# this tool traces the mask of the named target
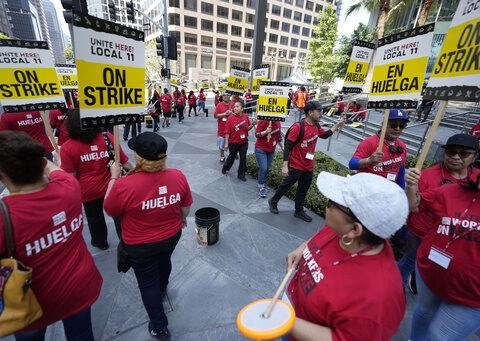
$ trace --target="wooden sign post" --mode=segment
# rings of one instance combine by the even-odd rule
[[[377,148],[377,152],[382,152],[382,150],[385,138],[389,115],[390,113],[390,109],[387,109],[385,112],[384,118],[381,131],[379,145]]]

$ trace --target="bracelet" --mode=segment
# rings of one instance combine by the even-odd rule
[[[113,180],[115,181],[119,178],[112,178],[108,181],[112,181]]]

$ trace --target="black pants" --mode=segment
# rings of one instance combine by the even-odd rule
[[[177,103],[176,108],[176,109],[178,113],[179,122],[181,122],[184,118],[184,108],[186,108],[182,105],[178,105]]]
[[[273,203],[277,203],[286,192],[298,181],[298,185],[296,193],[295,202],[295,211],[303,211],[304,202],[307,192],[311,184],[313,176],[313,171],[304,171],[289,167],[289,175],[285,178],[277,189],[274,195],[271,199]]]
[[[245,177],[246,169],[246,158],[248,147],[248,142],[242,144],[234,143],[229,143],[229,149],[230,151],[227,159],[223,167],[223,171],[228,171],[232,166],[235,160],[237,153],[239,153],[239,159],[240,157],[239,164],[238,173],[238,177],[241,178]]]
[[[189,111],[188,115],[190,116],[192,108],[193,108],[195,116],[197,115],[197,112],[196,105],[192,106],[191,104],[189,107]]]
[[[129,136],[130,132],[130,127],[131,129],[132,138],[137,136],[137,126],[138,128],[138,133],[141,133],[141,122],[137,123],[126,124],[125,127],[123,136],[124,140],[127,140]]]
[[[92,201],[84,202],[83,203],[90,233],[91,234],[92,242],[99,246],[106,245],[107,243],[108,230],[106,225],[103,207],[104,197]],[[117,234],[120,239],[121,237],[121,230],[120,217],[113,217]]]

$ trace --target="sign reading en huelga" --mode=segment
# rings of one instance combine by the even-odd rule
[[[235,95],[236,94],[243,95],[243,92],[247,89],[248,83],[248,78],[250,74],[250,70],[249,69],[233,66],[232,65],[230,75],[228,78],[228,82],[225,89],[225,92]]]
[[[262,120],[277,121],[285,121],[287,110],[288,96],[290,84],[285,82],[278,82],[260,81],[260,88],[257,109],[257,118]]]
[[[178,80],[177,75],[173,74],[171,74],[170,79],[170,83],[173,85],[178,85]]]
[[[480,1],[461,0],[458,6],[436,62],[423,97],[442,100],[471,101],[479,102],[480,98]]]
[[[268,81],[269,75],[270,66],[269,64],[265,64],[263,65],[258,65],[254,67],[252,78],[252,96],[256,98],[259,94],[260,90],[260,81]]]
[[[371,58],[375,47],[375,44],[359,40],[355,40],[354,42],[351,56],[345,77],[343,86],[341,92],[346,93],[361,93],[363,84],[364,84],[368,69]]]
[[[80,113],[82,128],[95,127],[143,121],[144,110],[145,72],[145,56],[144,33],[128,27],[74,11],[73,15],[75,51],[77,61],[80,107]]]
[[[5,39],[0,39],[0,102],[5,113],[57,109],[65,107],[65,100],[55,71],[53,59],[48,46],[48,42]]]
[[[376,56],[374,69],[368,104],[368,108],[416,108],[420,98],[426,67],[432,44],[434,28],[434,24],[430,24],[399,33],[379,40]]]
[[[67,91],[78,91],[78,81],[76,65],[66,64],[55,64],[55,68],[62,90]]]

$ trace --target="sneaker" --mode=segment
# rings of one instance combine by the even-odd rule
[[[312,220],[312,219],[309,215],[308,216],[304,210],[300,211],[295,211],[294,216],[295,217],[304,220],[306,222],[311,222]]]
[[[149,321],[148,328],[149,334],[153,337],[157,338],[158,339],[166,339],[170,337],[170,334],[167,327],[166,327],[163,329],[158,331],[153,328],[153,324],[150,322]]]
[[[244,177],[238,177],[238,179],[244,182],[245,182],[248,180]]]
[[[162,128],[165,128],[165,124],[163,122],[162,124]]]
[[[264,183],[263,187],[265,190],[269,190],[270,188],[265,184]]]
[[[269,208],[270,212],[274,214],[278,214],[279,212],[277,207],[277,203],[273,203],[272,199],[270,199],[268,200]]]
[[[227,171],[223,166],[222,169],[222,174],[224,174],[224,176],[227,172]]]
[[[265,188],[260,188],[259,193],[259,194],[261,198],[265,198],[266,196],[266,192]]]
[[[220,162],[223,162],[221,163],[225,162],[225,157],[220,157]]]
[[[416,279],[415,272],[413,272],[410,277],[408,283],[408,287],[411,293],[415,295],[417,294]]]
[[[109,249],[109,245],[108,243],[102,244],[98,244],[93,241],[91,241],[91,245],[103,251]]]

